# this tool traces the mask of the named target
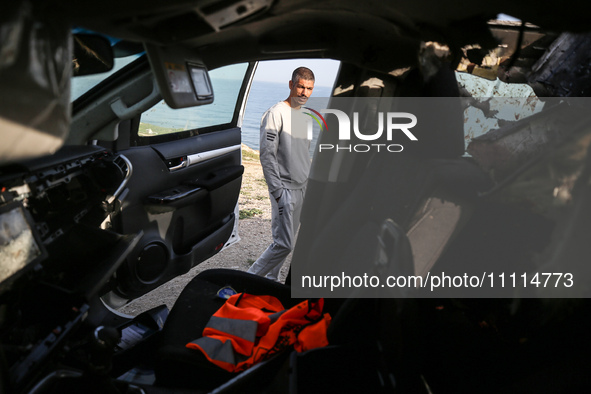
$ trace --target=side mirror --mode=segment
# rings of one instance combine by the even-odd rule
[[[88,34],[74,34],[74,50],[72,63],[74,76],[79,76],[95,74],[109,71],[113,68],[114,62],[114,56],[110,41],[106,38],[98,35]]]

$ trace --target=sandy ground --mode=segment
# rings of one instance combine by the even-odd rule
[[[271,207],[267,188],[257,152],[243,145],[243,163],[245,170],[243,177],[242,189],[239,199],[239,210],[259,210],[263,213],[257,213],[252,217],[239,220],[239,234],[241,241],[223,250],[219,253],[191,270],[187,273],[161,286],[149,293],[137,299],[120,309],[123,313],[135,315],[163,303],[171,308],[182,290],[191,279],[203,270],[214,268],[228,268],[246,271],[249,267],[271,243]],[[291,254],[282,268],[279,279],[283,282],[285,280],[291,259]]]

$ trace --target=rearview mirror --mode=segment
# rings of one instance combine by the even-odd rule
[[[73,70],[73,75],[76,76],[90,75],[109,71],[113,68],[114,62],[114,56],[110,41],[104,37],[98,35],[88,34],[75,34],[74,37]]]

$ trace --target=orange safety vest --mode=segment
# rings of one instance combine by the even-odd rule
[[[299,352],[328,345],[326,331],[331,318],[328,313],[322,314],[324,299],[314,301],[306,300],[291,308],[286,310],[278,299],[272,296],[261,296],[239,293],[230,297],[225,303],[211,318],[203,332],[203,337],[186,344],[187,348],[198,349],[213,363],[230,372],[239,372],[293,345],[295,350]]]

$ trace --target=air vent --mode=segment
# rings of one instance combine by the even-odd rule
[[[128,166],[126,161],[120,156],[119,156],[114,160],[114,164],[118,166],[123,174],[127,175],[129,171],[129,166]]]

